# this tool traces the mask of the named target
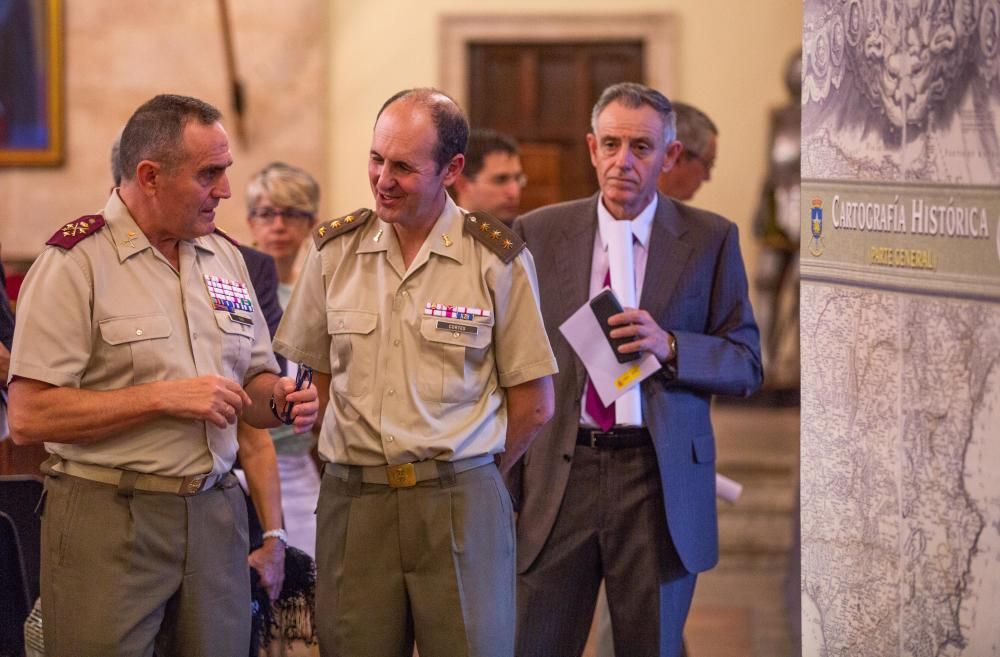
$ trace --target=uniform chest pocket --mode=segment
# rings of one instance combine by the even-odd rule
[[[372,311],[358,310],[328,310],[327,315],[328,332],[331,336],[331,377],[334,390],[347,396],[360,396],[366,394],[370,388],[370,382],[374,375],[374,368],[377,349],[377,337],[374,333],[378,323],[378,314]]]
[[[448,403],[473,401],[481,397],[494,373],[489,348],[492,341],[493,317],[480,318],[484,321],[465,321],[435,317],[423,317],[420,330],[422,336],[418,372],[418,393],[423,400]]]
[[[107,364],[115,363],[122,367],[131,367],[133,384],[140,384],[162,379],[166,372],[165,359],[169,353],[164,341],[172,334],[172,327],[167,315],[159,313],[108,318],[98,322],[102,340],[110,347]]]
[[[254,333],[252,323],[242,322],[236,319],[227,311],[215,311],[215,318],[220,331],[222,366],[222,374],[242,383],[251,358]]]

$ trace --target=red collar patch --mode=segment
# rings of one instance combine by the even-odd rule
[[[67,250],[71,249],[84,239],[98,232],[106,223],[102,215],[85,215],[61,227],[45,244],[52,246],[56,246]]]
[[[240,245],[238,241],[220,228],[217,227],[214,232],[218,235],[222,237],[231,243],[235,246],[239,247]]]

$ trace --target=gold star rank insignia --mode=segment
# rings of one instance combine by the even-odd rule
[[[508,264],[513,261],[525,246],[524,242],[518,234],[505,224],[486,212],[476,212],[467,214],[463,229],[504,262]]]
[[[69,250],[75,246],[84,239],[98,232],[105,224],[104,218],[100,215],[86,215],[64,225],[45,243],[49,245]]]
[[[374,214],[371,210],[362,208],[354,212],[341,218],[337,218],[319,226],[314,232],[313,236],[315,245],[319,250],[326,242],[335,237],[349,232],[365,224]]]
[[[76,222],[71,222],[63,227],[62,232],[63,236],[74,237],[81,234],[85,234],[90,224],[84,220],[79,220]]]

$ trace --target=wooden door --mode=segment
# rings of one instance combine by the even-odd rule
[[[639,41],[622,42],[550,43],[469,43],[469,78],[468,111],[472,127],[490,128],[513,135],[521,144],[523,165],[529,180],[522,201],[522,212],[547,204],[588,196],[595,192],[597,184],[584,137],[589,131],[591,109],[605,87],[621,81],[644,81],[643,44]]]

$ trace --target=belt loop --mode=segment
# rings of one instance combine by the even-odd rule
[[[138,477],[138,473],[133,471],[122,471],[121,477],[118,484],[117,495],[125,497],[133,498],[136,482]]]
[[[40,471],[43,475],[49,476],[57,479],[60,473],[54,468],[62,461],[61,457],[55,454],[51,454],[45,461],[41,463],[39,467]]]
[[[347,492],[350,497],[360,497],[361,495],[363,481],[362,478],[363,473],[361,467],[350,465],[348,469]]]
[[[451,462],[437,460],[439,461],[435,461],[438,473],[438,477],[441,488],[447,488],[452,487],[457,483],[455,469]]]

